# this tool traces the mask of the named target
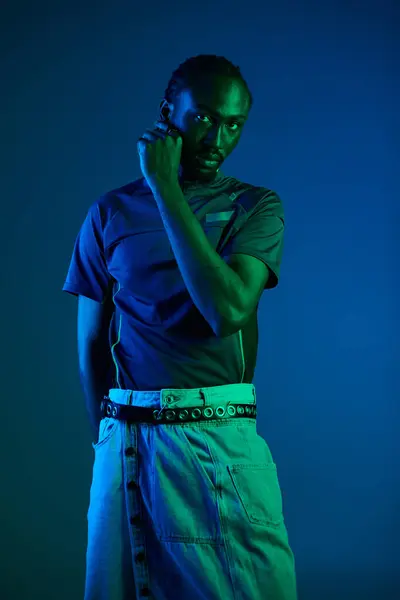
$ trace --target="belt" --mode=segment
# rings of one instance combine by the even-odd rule
[[[101,418],[108,417],[129,422],[141,422],[157,424],[161,424],[216,420],[220,419],[235,418],[256,418],[257,413],[255,404],[228,404],[228,406],[219,406],[215,408],[209,406],[203,407],[193,407],[174,409],[157,409],[135,406],[118,404],[110,400],[108,396],[104,396],[104,400],[101,403]]]

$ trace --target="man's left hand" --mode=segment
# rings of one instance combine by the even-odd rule
[[[178,183],[179,179],[179,168],[182,150],[182,138],[177,130],[173,129],[169,124],[161,121],[155,121],[155,129],[147,129],[137,143],[137,148],[140,160],[140,164],[141,170],[149,186],[153,189],[161,185],[173,185]],[[168,129],[171,131],[167,134]]]

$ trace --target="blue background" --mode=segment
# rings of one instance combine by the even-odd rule
[[[399,191],[394,166],[399,163],[399,3],[386,1],[228,2],[86,2],[11,3],[3,10],[1,40],[2,197],[0,201],[3,250],[1,286],[2,323],[1,546],[1,595],[4,600],[69,600],[83,597],[86,519],[93,455],[90,432],[78,375],[76,339],[76,299],[61,292],[76,236],[90,204],[101,194],[141,176],[135,140],[158,117],[158,106],[172,71],[186,58],[200,53],[221,54],[240,66],[254,96],[254,106],[238,147],[222,168],[225,173],[278,191],[286,211],[286,242],[279,287],[264,293],[259,307],[260,345],[255,380],[259,414],[259,433],[267,439],[278,465],[291,544],[296,556],[300,600],[393,600],[400,597],[399,536],[400,532],[399,433]]]

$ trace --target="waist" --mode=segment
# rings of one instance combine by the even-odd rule
[[[101,406],[102,417],[109,417],[130,422],[144,422],[158,424],[177,423],[232,418],[256,418],[256,397],[254,384],[240,383],[216,386],[185,389],[179,389],[169,388],[156,391],[146,391],[111,389],[108,396],[104,397]]]

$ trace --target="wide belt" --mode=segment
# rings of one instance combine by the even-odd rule
[[[226,406],[219,406],[215,408],[209,406],[203,407],[192,407],[172,409],[157,409],[135,406],[118,404],[110,400],[108,396],[104,396],[104,400],[101,403],[101,416],[129,422],[161,424],[203,421],[236,418],[256,418],[257,413],[255,404],[229,404]]]

